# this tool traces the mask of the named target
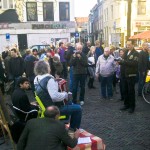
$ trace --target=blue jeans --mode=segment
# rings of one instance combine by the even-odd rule
[[[146,71],[145,73],[143,72],[144,73],[139,72],[139,76],[138,85],[138,95],[142,95],[142,90],[145,83],[146,75]]]
[[[77,103],[77,93],[79,84],[80,82],[80,95],[79,99],[80,101],[84,101],[85,90],[85,86],[86,74],[74,74],[73,79],[73,94],[72,92],[73,96],[73,102],[76,103]]]
[[[73,92],[73,67],[71,65],[69,72],[70,74],[69,87],[70,92]]]
[[[100,76],[100,79],[101,83],[100,81],[101,85],[101,94],[103,98],[107,98],[108,95],[109,98],[113,96],[112,85],[113,79],[113,75],[112,75],[108,77],[104,77]]]
[[[75,129],[79,129],[80,127],[81,122],[82,112],[81,106],[76,104],[71,104],[73,105],[66,105],[62,107],[60,107],[60,111],[61,115],[67,115],[71,116],[70,124],[70,128]]]

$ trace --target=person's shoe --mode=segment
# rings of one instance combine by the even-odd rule
[[[124,111],[128,109],[128,107],[124,106],[123,107],[119,109],[122,111]]]
[[[131,114],[134,113],[134,109],[131,108],[127,111]]]
[[[80,104],[81,106],[84,105],[84,101],[80,101]]]

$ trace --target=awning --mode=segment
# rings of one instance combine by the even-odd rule
[[[150,31],[144,31],[144,32],[131,36],[129,39],[150,39]]]

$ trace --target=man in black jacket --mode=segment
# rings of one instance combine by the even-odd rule
[[[69,136],[64,124],[59,121],[58,118],[60,114],[58,107],[54,106],[51,106],[47,108],[44,114],[45,118],[31,119],[33,120],[28,121],[26,126],[19,140],[17,147],[18,150],[34,150],[32,149],[39,150],[66,150],[68,146],[72,148],[74,148],[77,144],[77,140],[79,136],[79,130],[78,130],[74,133],[74,137],[72,138]]]
[[[87,42],[83,48],[82,52],[86,55],[87,55],[90,50],[91,44],[90,40],[89,42],[88,40]]]
[[[85,82],[87,73],[87,69],[88,63],[86,55],[82,52],[82,45],[79,44],[78,43],[76,48],[77,50],[73,55],[70,61],[70,65],[73,66],[73,101],[76,105],[77,101],[77,91],[80,83],[80,96],[79,101],[80,99],[80,105],[84,105],[84,101],[85,89]]]
[[[32,105],[30,103],[27,95],[25,91],[26,90],[29,88],[29,80],[27,78],[23,77],[22,77],[18,80],[17,87],[13,93],[12,96],[12,100],[13,106],[14,106],[26,112],[28,112],[34,109],[37,109],[38,111],[38,106]],[[24,121],[25,119],[25,115],[22,113],[18,111],[16,111],[17,114],[20,120]],[[38,117],[37,116],[37,112],[33,113],[27,118],[29,119]]]
[[[38,60],[36,57],[32,55],[31,50],[27,49],[26,52],[28,54],[25,58],[24,61],[25,71],[26,75],[30,82],[32,91],[34,92],[35,91],[34,84],[34,80],[35,76],[34,71],[34,66],[35,64]]]
[[[149,58],[148,47],[148,43],[144,43],[142,44],[143,50],[140,52],[139,57],[138,70],[139,74],[138,89],[138,96],[142,96],[142,89],[144,85],[148,69]]]
[[[138,53],[134,48],[133,41],[129,40],[127,42],[127,49],[128,49],[124,54],[124,59],[118,62],[120,65],[124,65],[125,71],[125,78],[124,83],[125,81],[124,85],[125,91],[124,90],[125,94],[124,92],[125,95],[124,100],[125,98],[124,103],[124,107],[123,107],[119,110],[125,110],[129,109],[129,113],[133,113],[135,108],[135,84],[136,76],[138,72]]]
[[[14,80],[15,84],[16,87],[16,84],[20,76],[21,77],[23,75],[24,71],[24,62],[23,58],[18,55],[18,51],[14,48],[12,49],[11,50],[11,56],[12,56],[9,62],[9,73],[8,77],[9,75],[9,80]]]

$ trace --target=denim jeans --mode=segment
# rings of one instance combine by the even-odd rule
[[[72,92],[73,96],[73,102],[76,103],[77,103],[77,93],[79,84],[80,82],[80,95],[79,99],[80,101],[84,101],[85,90],[85,86],[86,74],[74,74],[73,77],[73,94]]]
[[[69,82],[69,88],[70,92],[73,92],[73,67],[71,65],[69,72],[70,77]]]
[[[79,129],[80,127],[81,122],[82,112],[81,106],[76,104],[71,104],[73,105],[66,105],[60,108],[60,111],[61,115],[70,115],[71,117],[70,123],[70,127],[73,129]]]
[[[101,85],[101,94],[103,98],[107,98],[108,95],[109,98],[113,96],[112,85],[113,79],[113,75],[112,75],[108,77],[104,77],[100,76],[100,79],[101,83],[100,81]]]
[[[143,72],[144,73],[139,72],[139,76],[138,85],[138,95],[142,95],[142,90],[145,82],[146,76],[146,71],[145,73]]]

